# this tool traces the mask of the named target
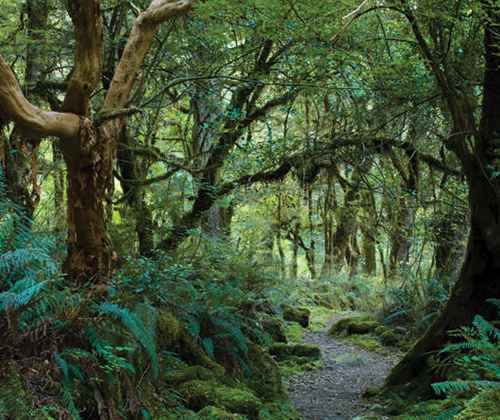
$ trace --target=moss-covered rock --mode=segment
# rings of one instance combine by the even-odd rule
[[[348,335],[355,334],[365,334],[373,332],[380,325],[378,322],[374,321],[360,321],[358,322],[352,322],[347,325],[346,331]]]
[[[328,332],[328,335],[333,335],[341,333],[346,331],[349,324],[353,323],[354,322],[359,322],[368,321],[369,319],[368,317],[364,316],[350,316],[341,319],[335,323],[331,326]]]
[[[288,405],[284,404],[276,403],[268,403],[264,404],[259,413],[259,420],[301,420],[301,416]]]
[[[182,369],[177,370],[172,373],[171,377],[172,383],[177,384],[184,383],[193,380],[198,380],[209,381],[214,379],[214,373],[207,368],[203,366],[196,365],[194,366],[188,366]]]
[[[398,344],[399,340],[398,336],[392,331],[391,330],[387,330],[380,334],[379,337],[382,344],[386,346],[395,346]]]
[[[372,333],[381,326],[378,322],[371,320],[366,317],[347,317],[340,320],[333,325],[328,332],[329,336],[330,335],[338,334],[344,332],[349,335],[356,334],[363,334]]]
[[[247,361],[251,371],[249,376],[245,380],[246,385],[264,402],[288,401],[287,392],[283,384],[279,368],[275,360],[269,354],[266,350],[254,343],[249,343]]]
[[[485,419],[492,420],[500,420],[500,389],[496,389],[492,390],[487,390],[483,391],[467,403],[465,409],[461,411],[458,415],[453,418],[456,420],[481,420]]]
[[[257,419],[259,411],[262,405],[261,401],[249,390],[237,388],[222,387],[215,390],[214,397],[214,401],[218,407],[222,407],[228,411],[234,413],[244,414],[246,416],[251,419]]]
[[[283,305],[282,307],[283,317],[285,320],[299,323],[302,327],[306,328],[309,324],[309,320],[311,312],[309,308],[303,307],[297,307],[293,306]]]
[[[269,336],[273,342],[281,342],[285,343],[288,341],[284,325],[282,320],[280,317],[276,316],[271,317],[267,316],[263,316],[261,323],[263,329]]]
[[[206,406],[211,405],[215,402],[214,395],[217,385],[214,381],[193,380],[180,384],[179,390],[181,394],[185,399],[187,408],[198,411]]]
[[[337,363],[341,365],[342,366],[359,366],[364,364],[364,363],[360,355],[351,353],[348,353],[340,355],[333,359],[335,363]]]
[[[212,406],[207,406],[200,411],[197,416],[197,419],[202,420],[245,420],[246,418],[242,415],[230,413],[225,410],[218,407]]]
[[[250,419],[256,419],[262,404],[260,400],[250,390],[241,388],[233,388],[222,386],[214,381],[192,380],[181,384],[179,389],[185,400],[188,408],[198,412],[209,406],[219,407],[231,413],[236,413],[245,415]]]
[[[273,356],[279,361],[283,361],[292,356],[301,357],[305,357],[310,359],[319,360],[321,357],[321,351],[320,347],[303,344],[297,344],[275,343],[269,349],[269,353]]]

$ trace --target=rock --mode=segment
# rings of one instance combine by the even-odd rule
[[[176,370],[172,374],[172,383],[177,384],[184,383],[193,380],[199,380],[208,381],[214,378],[214,373],[207,368],[199,365],[189,366],[185,368]]]
[[[280,342],[285,343],[288,341],[283,323],[281,318],[277,316],[271,317],[265,317],[261,322],[262,327],[265,332],[269,335],[273,342]]]
[[[309,324],[309,320],[311,312],[309,308],[303,307],[298,307],[283,305],[282,307],[283,317],[285,320],[299,323],[302,327],[307,328]]]
[[[197,415],[197,420],[245,420],[245,417],[238,414],[229,413],[223,409],[213,406],[207,406],[200,411]]]
[[[251,419],[257,419],[259,411],[262,405],[261,401],[249,390],[245,390],[237,388],[222,387],[215,390],[214,398],[216,402],[216,405],[222,407],[228,411],[234,413],[244,414],[246,416]]]
[[[340,355],[333,359],[335,362],[343,366],[359,366],[364,364],[363,360],[362,360],[361,356],[360,356],[356,354],[346,353],[347,354]]]
[[[160,309],[158,318],[157,323],[157,343],[161,349],[168,349],[172,348],[174,344],[178,341],[180,334],[180,325],[178,321],[171,313],[164,309]]]
[[[388,346],[396,346],[399,342],[399,340],[397,336],[393,331],[389,330],[386,331],[379,335],[382,344]]]
[[[283,361],[292,356],[301,357],[305,357],[311,359],[319,360],[321,357],[321,351],[320,347],[303,344],[295,344],[275,343],[270,347],[269,352],[274,357],[279,361]]]

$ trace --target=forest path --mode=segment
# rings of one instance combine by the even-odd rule
[[[372,414],[370,403],[362,395],[367,388],[379,386],[387,375],[398,359],[395,355],[388,356],[366,351],[358,347],[344,343],[327,334],[331,324],[344,317],[358,314],[353,312],[338,314],[331,318],[327,326],[323,330],[314,332],[308,331],[303,332],[302,341],[306,344],[314,345],[322,348],[323,367],[319,370],[308,372],[302,375],[287,378],[286,383],[288,389],[290,402],[304,420],[351,420],[362,414]]]

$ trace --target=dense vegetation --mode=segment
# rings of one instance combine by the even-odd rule
[[[498,397],[499,364],[497,313],[500,296],[500,165],[497,110],[500,103],[499,6],[496,1],[352,1],[267,0],[147,1],[107,0],[4,0],[0,28],[0,412],[4,418],[65,419],[297,419],[282,384],[282,374],[317,366],[317,349],[285,345],[299,336],[313,308],[362,310],[385,326],[376,339],[407,352],[386,380],[384,389],[426,397],[448,394],[446,416],[469,419],[475,405],[488,405]]]

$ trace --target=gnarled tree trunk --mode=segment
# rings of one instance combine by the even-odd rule
[[[68,0],[66,4],[75,28],[75,66],[60,112],[53,112],[36,107],[26,99],[13,73],[0,55],[0,118],[3,122],[12,121],[24,139],[40,139],[50,136],[59,137],[68,175],[68,249],[67,270],[69,278],[80,283],[90,280],[98,282],[114,267],[116,260],[105,222],[104,205],[107,190],[112,180],[113,160],[126,113],[117,113],[110,119],[110,111],[126,108],[129,97],[136,79],[136,75],[153,41],[158,24],[187,12],[195,0],[185,0],[173,3],[168,0],[153,0],[149,8],[137,17],[110,85],[98,121],[90,121],[89,116],[89,100],[102,74],[103,32],[99,0]]]

